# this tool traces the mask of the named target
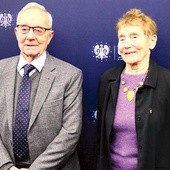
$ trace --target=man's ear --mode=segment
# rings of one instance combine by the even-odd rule
[[[48,36],[48,43],[46,44],[49,44],[54,35],[54,31],[52,30],[51,30]]]
[[[17,30],[17,27],[15,27],[14,30],[15,35],[18,40]]]

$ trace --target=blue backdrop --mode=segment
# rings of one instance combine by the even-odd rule
[[[55,35],[51,43],[48,48],[49,53],[78,67],[83,71],[84,77],[84,81],[83,86],[84,92],[83,105],[84,103],[83,122],[83,127],[78,149],[79,156],[82,169],[89,170],[92,168],[92,163],[94,143],[96,110],[97,90],[97,86],[100,75],[107,69],[122,63],[121,57],[117,55],[117,38],[115,29],[115,25],[118,18],[122,16],[122,14],[131,8],[140,8],[149,15],[157,22],[158,28],[158,42],[156,47],[152,53],[152,58],[160,64],[170,69],[170,59],[169,55],[170,51],[170,9],[169,11],[170,4],[170,0],[92,0],[34,0],[37,2],[45,6],[51,13],[53,17]],[[19,10],[27,3],[32,1],[26,0],[1,0],[0,5],[0,59],[19,54],[19,51],[16,39],[13,31],[15,26],[16,16]]]

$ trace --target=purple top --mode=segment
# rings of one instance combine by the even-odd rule
[[[116,107],[115,116],[113,124],[114,138],[111,144],[110,149],[111,159],[112,169],[117,170],[125,170],[123,169],[130,170],[136,170],[137,168],[137,153],[138,155],[137,148],[137,139],[136,135],[135,118],[135,95],[134,98],[130,101],[128,101],[127,96],[127,92],[123,92],[124,87],[128,87],[130,91],[131,90],[134,90],[135,87],[138,86],[141,81],[143,81],[146,75],[142,74],[138,75],[128,74],[123,73],[121,76],[121,82],[124,80],[125,84],[120,83],[118,98]],[[136,96],[136,91],[135,94]]]

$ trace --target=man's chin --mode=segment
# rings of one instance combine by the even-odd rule
[[[24,57],[29,58],[34,58],[34,59],[38,57],[39,55],[36,53],[30,53],[27,52],[23,53]]]

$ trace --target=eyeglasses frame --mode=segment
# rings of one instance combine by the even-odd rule
[[[16,25],[17,29],[19,26],[24,26],[29,27],[29,30],[30,32],[30,29],[33,29],[33,33],[35,28],[41,28],[45,30],[43,34],[42,35],[48,30],[53,30],[50,28],[46,28],[38,26],[33,27],[26,25],[21,25],[20,24]],[[35,33],[35,35],[36,35],[36,34]],[[28,33],[29,33],[29,32],[28,32]]]

